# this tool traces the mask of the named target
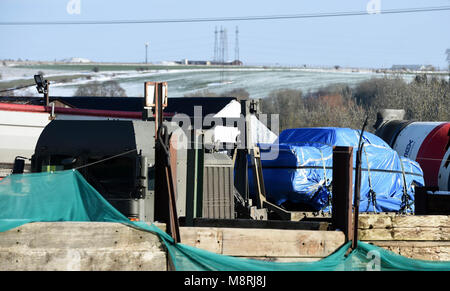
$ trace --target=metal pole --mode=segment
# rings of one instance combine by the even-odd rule
[[[49,83],[50,85],[49,81],[45,80],[44,91],[45,102],[45,106],[49,106]]]
[[[176,208],[175,193],[173,181],[172,170],[170,165],[169,161],[165,168],[167,184],[169,202],[170,226],[170,233],[175,243],[179,243],[181,241],[179,227],[178,216],[177,218]]]
[[[353,232],[354,237],[352,241],[352,249],[356,249],[358,242],[358,235],[359,213],[360,198],[361,178],[361,160],[362,150],[364,146],[363,138],[364,132],[368,122],[368,117],[366,117],[360,135],[357,153],[356,155],[355,176],[355,184],[354,207],[354,234]]]
[[[155,106],[154,110],[155,118],[155,174],[164,177],[161,182],[159,176],[157,177],[158,183],[155,188],[158,184],[157,193],[158,202],[155,198],[155,207],[161,207],[165,209],[154,209],[161,212],[161,217],[167,219],[168,227],[168,231],[176,243],[180,242],[179,223],[177,215],[176,206],[175,190],[171,166],[170,159],[170,136],[167,128],[163,123],[163,83],[156,83],[157,89],[155,93]],[[165,183],[160,183],[165,180]],[[160,217],[155,217],[156,219]]]
[[[362,151],[358,149],[357,154],[356,160],[355,175],[355,185],[354,206],[354,225],[353,234],[354,236],[352,242],[352,249],[356,249],[357,248],[358,240],[358,232],[359,212],[360,198],[361,176],[361,153]]]

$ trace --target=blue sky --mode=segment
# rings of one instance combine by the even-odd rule
[[[389,67],[395,64],[430,64],[443,68],[447,66],[445,50],[450,47],[450,11],[420,13],[385,15],[381,14],[360,16],[304,19],[199,23],[146,24],[102,25],[0,26],[0,59],[58,60],[71,57],[80,57],[103,62],[143,62],[145,58],[145,42],[149,42],[149,61],[154,62],[187,59],[210,60],[214,54],[214,28],[222,26],[228,30],[228,56],[234,58],[235,26],[239,27],[240,59],[247,64],[268,64],[330,66],[336,65],[362,67]],[[229,0],[225,1],[205,0],[180,1],[168,0],[130,0],[126,1],[110,0],[78,0],[80,4],[80,14],[68,14],[67,5],[71,0],[0,0],[1,21],[58,21],[160,19],[295,14],[353,11],[365,11],[369,0],[276,1],[272,0],[246,1]],[[382,10],[450,5],[450,0],[378,0]]]

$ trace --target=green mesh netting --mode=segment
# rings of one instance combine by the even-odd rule
[[[346,255],[351,243],[345,244],[333,254],[317,262],[303,262],[287,263],[271,262],[220,255],[179,243],[175,244],[170,236],[155,226],[140,222],[132,222],[109,204],[83,177],[79,172],[70,170],[50,173],[40,173],[13,175],[7,177],[0,181],[0,233],[30,222],[76,221],[117,222],[157,234],[161,238],[169,253],[175,269],[187,271],[201,270],[236,271],[294,271],[299,270],[310,271],[357,270],[450,270],[450,262],[436,262],[410,259],[372,245],[360,242],[357,249]]]

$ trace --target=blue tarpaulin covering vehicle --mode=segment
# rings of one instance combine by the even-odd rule
[[[356,153],[361,131],[348,128],[340,128],[328,127],[326,128],[301,128],[284,130],[273,144],[260,144],[261,152],[261,160],[267,199],[273,203],[280,205],[286,202],[305,205],[314,211],[322,211],[327,212],[331,210],[332,188],[332,162],[333,146],[354,146],[353,159],[355,169]],[[423,172],[418,163],[409,159],[402,157],[380,138],[371,133],[365,132],[362,139],[364,143],[361,164],[362,170],[360,208],[360,212],[414,212],[414,186],[424,186]],[[249,168],[250,195],[254,195],[253,177],[251,168]]]

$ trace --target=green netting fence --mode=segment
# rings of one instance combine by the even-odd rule
[[[450,262],[439,262],[410,259],[381,248],[362,242],[358,242],[358,248],[345,255],[350,247],[350,242],[344,245],[335,252],[327,257],[315,262],[271,262],[220,255],[180,243],[174,243],[172,238],[153,224],[131,221],[108,203],[83,177],[78,171],[69,170],[57,172],[11,175],[0,181],[0,233],[27,223],[37,222],[76,221],[114,222],[124,224],[158,235],[166,247],[174,266],[176,270],[187,271],[280,271],[307,271],[392,270],[431,271],[450,270]]]

